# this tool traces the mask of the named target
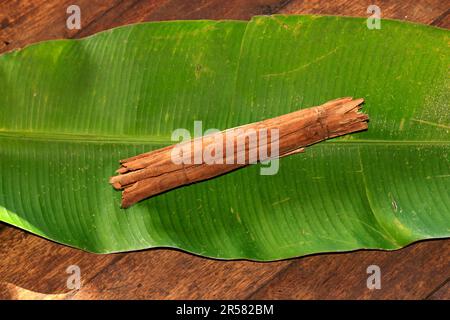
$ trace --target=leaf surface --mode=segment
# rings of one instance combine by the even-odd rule
[[[42,42],[0,57],[0,220],[58,242],[93,252],[106,253],[156,247],[175,247],[204,256],[228,259],[274,260],[321,252],[345,251],[363,248],[396,249],[417,240],[450,236],[450,96],[448,70],[450,63],[448,30],[383,19],[381,30],[368,30],[365,19],[355,18],[308,16],[254,17],[250,22],[232,21],[181,21],[138,24],[109,30],[85,39]],[[225,129],[317,105],[341,96],[365,97],[364,111],[370,115],[369,131],[314,145],[304,153],[281,159],[278,175],[261,177],[259,164],[208,181],[181,188],[141,202],[126,210],[120,209],[120,195],[107,182],[118,166],[118,160],[170,144],[172,131],[177,128],[193,129],[194,120],[202,120],[204,129]]]

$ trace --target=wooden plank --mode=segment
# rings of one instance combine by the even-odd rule
[[[249,297],[253,299],[424,299],[437,287],[448,279],[450,272],[450,242],[446,240],[437,240],[417,243],[400,250],[391,252],[385,251],[359,251],[350,253],[319,255],[304,258],[294,262],[275,278]],[[373,264],[379,267],[381,272],[381,289],[367,289],[367,279],[372,273],[368,274],[366,269]]]
[[[450,277],[449,279],[439,287],[434,290],[427,298],[427,299],[432,300],[450,300]]]
[[[129,253],[123,258],[107,267],[99,274],[82,288],[73,298],[78,299],[94,299],[98,298],[107,299],[242,299],[249,295],[273,277],[291,263],[290,261],[263,263],[244,261],[223,261],[204,258],[187,254],[177,250],[169,250],[157,249],[138,252]]]
[[[76,31],[71,31],[66,28],[66,20],[67,18],[66,9],[74,2],[69,0],[51,1],[44,1],[23,0],[19,1],[4,1],[0,3],[0,52],[22,47],[28,44],[49,39],[70,38]],[[90,1],[81,0],[76,2],[83,8],[81,17],[83,24],[87,23],[99,15],[105,10],[114,4],[112,0],[102,5],[103,1],[96,0]]]
[[[66,284],[67,280],[70,275],[66,271],[69,266],[76,265],[80,267],[82,274],[82,282],[88,283],[92,277],[93,277],[105,267],[123,257],[123,254],[101,255],[92,254],[55,243],[33,235],[19,229],[8,227],[3,230],[0,234],[0,283],[4,285],[0,287],[0,299],[10,298],[24,289],[30,291],[37,293],[67,293],[72,290],[67,288]],[[5,284],[10,284],[14,286],[5,286]]]

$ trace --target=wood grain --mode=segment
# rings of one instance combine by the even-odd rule
[[[450,299],[450,240],[424,241],[396,251],[359,251],[350,253],[324,254],[276,262],[262,263],[243,261],[222,261],[203,258],[175,250],[155,249],[129,253],[105,255],[95,255],[54,243],[12,227],[0,225],[0,298],[61,299],[240,299],[342,299]],[[338,0],[334,1],[264,0],[145,0],[119,1],[82,0],[76,1],[82,11],[82,29],[69,31],[65,27],[66,9],[73,1],[20,0],[16,1],[0,1],[0,53],[43,40],[62,38],[79,38],[116,26],[145,21],[184,19],[249,19],[254,15],[279,13],[348,15],[367,17],[367,8],[373,1]],[[376,2],[384,18],[392,18],[424,23],[450,29],[450,2],[441,0],[401,1],[385,0]],[[69,265],[78,265],[81,270],[82,288],[76,291],[67,290],[66,282],[69,275],[65,271]],[[381,270],[381,290],[369,290],[366,285],[368,265],[377,264]]]
[[[82,281],[86,283],[99,272],[110,264],[121,258],[121,254],[103,255],[103,256],[91,254],[65,246],[57,244],[15,228],[9,227],[0,233],[0,283],[14,285],[15,291],[23,289],[39,293],[51,294],[68,292],[66,282],[69,275],[66,271],[69,266],[76,265],[80,267],[82,274]],[[0,287],[0,298],[7,298],[13,296],[13,291]]]
[[[73,297],[79,299],[93,299],[99,296],[109,299],[219,299],[242,299],[252,294],[255,290],[268,282],[287,266],[290,265],[290,261],[284,261],[272,263],[262,263],[242,261],[221,261],[193,256],[174,250],[163,250],[157,249],[134,253],[130,253],[114,264],[110,265]]]
[[[450,298],[450,277],[447,281],[439,286],[427,296],[427,299],[432,300],[449,300]]]
[[[308,257],[290,265],[285,271],[277,275],[277,278],[267,284],[248,298],[255,299],[343,299],[423,299],[427,298],[431,288],[437,288],[447,281],[450,268],[450,241],[429,241],[412,245],[395,252],[381,251],[358,251],[353,253],[320,255]],[[367,283],[368,273],[366,268],[371,265],[380,266],[381,276],[381,289],[367,289]]]

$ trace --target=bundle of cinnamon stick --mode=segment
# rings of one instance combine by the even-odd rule
[[[368,116],[360,112],[363,99],[354,99],[349,96],[331,101],[319,106],[300,110],[273,118],[218,132],[129,158],[120,161],[121,166],[117,171],[118,175],[111,177],[110,182],[115,189],[122,190],[122,207],[127,208],[139,201],[144,199],[181,186],[212,178],[256,162],[265,162],[303,151],[305,147],[335,137],[367,129]]]

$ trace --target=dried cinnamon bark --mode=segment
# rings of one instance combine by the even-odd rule
[[[363,99],[355,99],[347,97],[331,101],[319,106],[297,111],[277,117],[227,130],[139,155],[120,161],[121,166],[117,171],[118,175],[111,177],[110,182],[115,189],[123,190],[122,197],[122,207],[126,208],[141,200],[181,186],[211,178],[258,161],[264,161],[289,155],[303,151],[305,147],[327,139],[367,129],[368,116],[359,112]],[[215,161],[211,163],[205,155],[205,150],[209,150]],[[251,143],[251,132],[256,135],[257,144]]]

